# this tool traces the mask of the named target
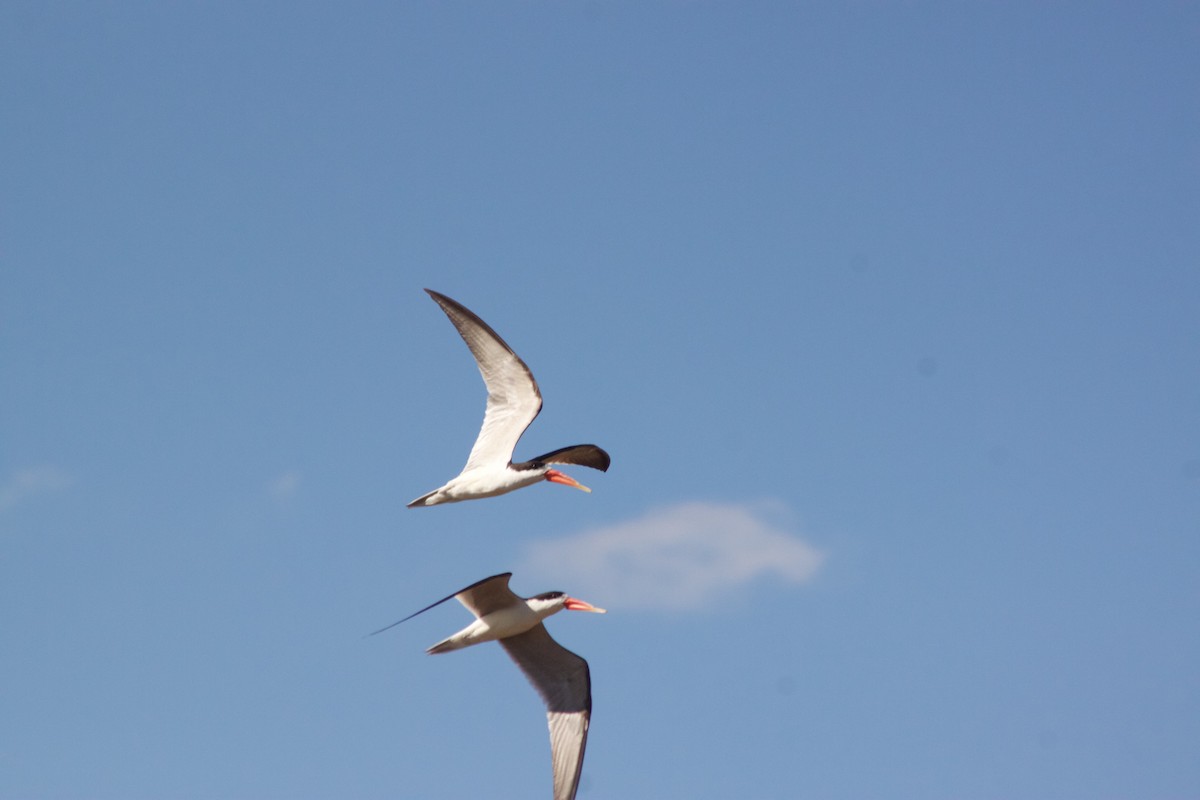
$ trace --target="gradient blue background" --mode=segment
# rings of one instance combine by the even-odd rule
[[[549,796],[548,740],[538,699],[497,646],[430,658],[422,650],[470,620],[451,603],[376,638],[363,635],[479,578],[512,568],[517,592],[583,591],[531,563],[542,542],[567,542],[699,502],[740,511],[823,557],[807,579],[713,572],[721,586],[679,609],[615,588],[583,595],[610,615],[559,614],[548,628],[592,664],[595,712],[580,798],[1186,798],[1200,793],[1200,7],[1187,3],[199,3],[5,2],[0,6],[0,795],[4,798],[520,798]],[[493,500],[415,511],[403,505],[457,473],[478,429],[485,395],[469,354],[423,286],[454,296],[496,327],[538,375],[547,407],[516,450],[519,458],[590,440],[613,454],[611,472],[572,471],[594,494],[545,485]]]

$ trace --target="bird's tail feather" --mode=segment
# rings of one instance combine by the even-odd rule
[[[438,654],[455,650],[460,649],[465,646],[460,642],[451,637],[435,644],[427,649],[427,654]]]
[[[436,490],[418,498],[407,504],[407,508],[424,507],[429,505],[428,500],[438,493]]]

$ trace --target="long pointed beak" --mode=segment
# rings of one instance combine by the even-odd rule
[[[582,600],[568,596],[564,604],[564,608],[568,610],[581,611],[587,611],[597,613],[607,613],[605,609],[596,607]]]
[[[586,492],[590,493],[591,489],[583,485],[574,479],[557,470],[550,469],[546,472],[544,476],[546,480],[579,489]]]

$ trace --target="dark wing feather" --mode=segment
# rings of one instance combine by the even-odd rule
[[[462,603],[478,617],[488,612],[479,613],[467,600],[460,596],[478,597],[480,603],[494,602],[498,598],[504,597],[505,592],[511,599],[517,596],[509,591],[507,585],[512,573],[503,573],[479,581],[453,594],[447,596],[398,621],[373,632],[367,636],[372,636],[387,630],[413,618],[451,599],[458,597]]]
[[[541,467],[547,464],[568,464],[584,466],[606,472],[611,462],[610,457],[607,452],[597,446],[589,444],[564,447],[539,456],[521,464],[513,464],[514,469]]]
[[[574,800],[579,783],[590,721],[591,704],[590,677],[587,661],[553,641],[543,624],[539,624],[525,633],[498,641],[525,674],[546,705],[551,744],[555,800]]]

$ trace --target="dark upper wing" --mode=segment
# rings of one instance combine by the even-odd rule
[[[566,447],[555,450],[532,459],[524,464],[531,466],[541,466],[547,464],[568,464],[584,466],[606,472],[611,462],[610,457],[607,452],[597,446],[590,444],[583,444]],[[520,469],[521,464],[513,464],[514,468]]]
[[[447,596],[398,621],[373,632],[367,636],[372,636],[392,628],[449,600],[457,597],[462,603],[478,617],[488,612],[479,612],[465,597],[479,598],[480,603],[494,602],[507,596],[506,603],[517,596],[507,589],[507,585],[512,573],[502,573],[479,581],[453,594]]]
[[[463,471],[490,461],[507,465],[518,439],[541,410],[542,399],[536,382],[527,366],[492,328],[474,313],[456,301],[432,290],[425,289],[450,319],[473,354],[488,391],[488,398],[483,425]]]
[[[554,641],[543,625],[539,624],[525,633],[499,640],[499,642],[523,671],[546,705],[551,744],[555,800],[573,800],[577,790],[583,762],[591,711],[590,675],[587,662]]]

